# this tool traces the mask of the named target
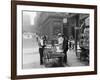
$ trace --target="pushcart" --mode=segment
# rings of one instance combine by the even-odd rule
[[[55,50],[53,50],[50,48],[46,48],[44,49],[43,58],[43,62],[46,68],[47,67],[62,67],[63,65],[63,61],[64,53],[63,52],[59,52]]]

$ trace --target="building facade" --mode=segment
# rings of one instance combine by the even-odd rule
[[[37,12],[37,23],[36,27],[37,25],[37,30],[40,35],[47,35],[49,40],[56,39],[58,33],[62,33],[63,34],[68,38],[70,39],[70,37],[74,39],[76,38],[74,37],[79,37],[75,34],[76,32],[75,27],[80,27],[81,23],[79,22],[82,20],[86,17],[88,16],[85,14],[70,13],[64,13],[58,12],[60,13],[56,12]],[[67,18],[67,23],[63,23],[63,19],[66,18]],[[77,35],[79,34],[79,30],[77,30]]]

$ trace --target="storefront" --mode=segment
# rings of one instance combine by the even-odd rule
[[[79,32],[80,33],[79,37],[79,41],[77,42],[76,53],[77,56],[80,60],[84,60],[89,61],[89,16],[85,16],[87,17],[83,17],[80,21],[82,21],[80,25]]]

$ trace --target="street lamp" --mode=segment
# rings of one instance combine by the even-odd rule
[[[63,28],[64,30],[64,24],[68,23],[67,22],[67,18],[63,18],[63,26],[62,31],[64,35]]]
[[[67,18],[63,18],[63,23],[67,23]]]
[[[67,63],[67,51],[66,51],[66,48],[63,48],[64,51],[64,62],[66,62]],[[63,30],[63,35],[66,35],[64,34],[64,24],[67,24],[67,18],[63,18],[63,29],[62,30]],[[66,26],[66,25],[65,26]],[[65,38],[64,38],[65,39]],[[64,40],[65,41],[65,40]]]

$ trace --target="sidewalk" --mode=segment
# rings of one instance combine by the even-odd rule
[[[72,67],[73,66],[86,66],[85,63],[79,60],[78,59],[76,56],[75,51],[73,50],[68,50],[67,54],[68,64],[68,65]]]
[[[40,57],[38,52],[35,52],[35,55],[32,51],[32,53],[25,53],[23,59],[24,62],[22,63],[24,63],[23,66],[24,69],[37,68],[45,68],[45,66],[44,65],[40,65]],[[68,66],[67,64],[66,67],[70,67],[81,66],[87,66],[84,64],[86,63],[79,60],[78,59],[76,56],[75,51],[73,50],[68,50],[67,56],[68,64],[67,62]]]
[[[37,53],[33,54],[35,53],[25,53],[23,59],[23,69],[27,69],[38,68],[43,68],[44,66],[45,65],[40,65],[40,57],[38,51]]]
[[[23,51],[23,59],[22,57],[23,61],[23,69],[39,68],[45,68],[45,66],[44,65],[40,65],[40,56],[38,50],[38,46],[35,40],[24,40]],[[68,65],[65,66],[68,67],[81,66],[86,66],[85,62],[83,62],[79,60],[78,59],[76,56],[75,52],[72,48],[71,50],[68,50],[67,55]]]

